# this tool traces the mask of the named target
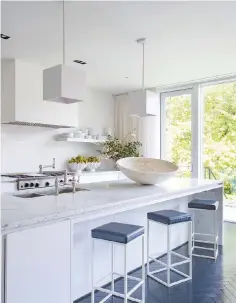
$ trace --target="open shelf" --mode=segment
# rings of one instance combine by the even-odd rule
[[[91,139],[75,138],[59,137],[58,136],[57,141],[75,142],[80,143],[85,143],[100,144],[105,142],[107,140]]]

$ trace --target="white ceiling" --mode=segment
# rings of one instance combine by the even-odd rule
[[[86,61],[87,79],[88,85],[94,87],[114,93],[118,93],[138,89],[141,85],[141,69],[142,51],[141,46],[134,42],[137,38],[146,37],[146,60],[145,85],[148,87],[185,81],[206,77],[236,72],[236,2],[122,2],[75,2],[66,2],[66,60],[69,64],[75,59]],[[2,40],[2,57],[19,58],[48,66],[60,63],[62,59],[62,3],[58,1],[33,2],[5,1],[2,5],[2,33],[12,37],[8,40]]]

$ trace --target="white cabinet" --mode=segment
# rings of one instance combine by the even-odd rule
[[[33,228],[22,231],[11,233],[6,236],[5,246],[5,303],[66,303],[70,303],[70,279],[71,275],[70,265],[71,251],[70,242],[70,220],[39,227]]]

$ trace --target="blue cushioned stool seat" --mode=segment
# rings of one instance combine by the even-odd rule
[[[188,203],[188,207],[191,208],[199,209],[212,210],[217,210],[219,205],[219,202],[215,200],[210,200],[198,199],[194,199]]]
[[[126,244],[131,241],[144,234],[144,227],[135,225],[121,223],[115,222],[111,222],[109,223],[96,228],[91,231],[93,239],[94,238],[95,238],[114,242]]]
[[[181,212],[174,210],[160,210],[162,211],[151,212],[147,214],[148,219],[161,223],[168,225],[178,223],[191,221],[192,219],[191,215],[187,213]]]

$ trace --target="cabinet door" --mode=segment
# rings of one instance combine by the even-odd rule
[[[7,235],[6,242],[6,256],[5,260],[6,264],[5,277],[5,293],[6,303],[70,303],[70,220],[62,222],[17,232]]]

